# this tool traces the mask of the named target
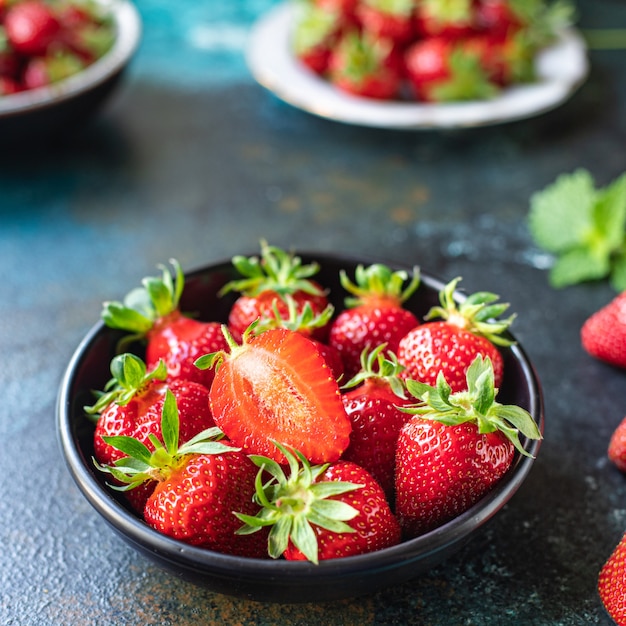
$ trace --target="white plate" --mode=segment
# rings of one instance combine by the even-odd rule
[[[247,63],[255,80],[285,102],[313,114],[336,121],[372,127],[406,129],[455,128],[491,125],[530,117],[557,107],[572,95],[585,79],[589,70],[585,44],[581,35],[574,29],[567,29],[560,33],[557,43],[542,52],[537,59],[537,82],[508,88],[493,100],[438,104],[423,104],[412,102],[383,102],[344,94],[303,66],[291,53],[290,40],[296,8],[290,1],[276,6],[257,22],[251,30],[246,52]]]

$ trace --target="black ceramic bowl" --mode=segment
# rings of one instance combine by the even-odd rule
[[[91,389],[101,389],[110,377],[109,364],[120,334],[98,323],[89,332],[77,349],[68,367],[60,389],[57,411],[59,439],[69,470],[85,497],[123,539],[150,559],[174,574],[217,592],[261,601],[286,602],[326,601],[365,594],[407,581],[441,562],[474,536],[481,527],[507,503],[524,480],[532,466],[533,459],[518,454],[511,469],[490,493],[465,513],[431,532],[393,547],[369,554],[325,561],[315,565],[309,563],[250,559],[225,555],[187,545],[157,533],[128,508],[120,496],[105,486],[105,478],[93,466],[93,427],[83,414],[82,406],[92,403]],[[182,310],[196,311],[205,319],[224,321],[235,296],[220,298],[216,295],[220,287],[237,275],[229,260],[187,274]],[[516,404],[528,410],[543,432],[543,403],[540,385],[533,368],[520,345],[504,349],[505,378],[497,400],[503,403]],[[336,307],[342,308],[344,293],[338,281],[339,270],[343,268],[352,276],[358,260],[320,254],[300,254],[304,263],[318,261],[322,269],[315,279],[330,289],[331,299]],[[420,318],[438,301],[438,293],[444,283],[422,272],[421,286],[407,304]],[[541,442],[528,440],[523,446],[535,457]],[[360,260],[366,266],[371,260]]]
[[[29,138],[46,139],[71,135],[100,107],[118,84],[140,41],[141,35],[141,20],[135,5],[128,0],[96,0],[111,16],[116,33],[115,42],[108,52],[92,64],[74,75],[45,87],[36,88],[13,94],[0,96],[0,135],[4,141],[16,142]]]

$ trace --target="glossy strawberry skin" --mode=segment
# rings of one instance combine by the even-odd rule
[[[284,460],[282,453],[275,448],[272,439],[299,450],[313,463],[335,462],[348,445],[351,426],[343,405],[338,386],[326,362],[312,341],[300,333],[277,327],[262,333],[235,350],[219,367],[210,390],[210,401],[216,423],[233,443],[247,452],[266,456],[280,462]]]
[[[255,515],[259,507],[252,500],[257,469],[245,455],[237,451],[218,454],[207,454],[189,455],[184,465],[171,473],[170,477],[159,483],[146,503],[144,516],[147,523],[161,533],[186,543],[227,554],[256,558],[267,557],[267,533],[261,532],[245,536],[234,534],[242,524],[233,513],[238,512]]]
[[[478,434],[476,425],[470,423],[448,426],[436,421],[414,416],[402,427],[399,435],[396,454],[396,512],[406,538],[414,537],[429,531],[450,520],[467,510],[489,491],[502,477],[511,465],[514,455],[514,445],[498,431],[483,435]]]
[[[180,442],[184,443],[200,432],[215,425],[210,409],[208,389],[197,383],[180,380],[167,384],[156,380],[142,393],[138,395],[125,406],[121,406],[113,401],[99,416],[94,434],[94,455],[97,461],[104,465],[110,465],[124,456],[122,452],[105,443],[101,436],[116,436],[121,435],[135,438],[154,450],[149,438],[150,433],[162,441],[161,426],[161,417],[166,389],[170,389],[176,398],[180,415]],[[154,483],[148,483],[139,488],[124,493],[135,510],[142,512],[145,501],[154,487]]]
[[[602,308],[589,317],[582,326],[581,333],[581,340],[583,348],[593,357],[617,367],[626,368],[626,292],[623,292]]]
[[[160,319],[148,333],[148,343],[146,347],[146,364],[149,369],[153,369],[161,359],[165,362],[168,372],[168,380],[186,380],[199,383],[208,388],[212,385],[214,374],[213,370],[199,370],[194,364],[195,360],[203,355],[225,349],[227,345],[221,328],[221,324],[216,322],[203,322],[185,316],[177,310],[165,317]]]
[[[397,407],[408,403],[393,392],[386,381],[375,377],[364,381],[361,386],[344,392],[342,399],[352,425],[352,432],[350,436],[350,444],[342,456],[342,460],[351,461],[362,467],[370,473],[382,487],[389,501],[393,501],[394,491],[394,477],[396,444],[400,430],[411,416],[401,411]]]
[[[432,386],[436,385],[438,373],[442,371],[453,392],[462,391],[466,388],[466,370],[478,354],[491,358],[494,371],[495,387],[499,388],[502,384],[504,368],[503,358],[496,346],[487,339],[460,328],[446,321],[426,322],[408,333],[399,342],[397,354],[399,362],[407,368],[400,375],[406,379],[411,378]]]
[[[608,449],[608,456],[610,461],[622,472],[626,472],[626,416],[620,423],[613,433],[610,439]]]
[[[352,378],[361,368],[360,357],[363,350],[367,348],[373,348],[383,343],[387,343],[387,350],[396,353],[400,340],[411,330],[420,324],[414,313],[388,300],[378,300],[372,299],[366,304],[361,305],[342,311],[333,322],[330,329],[328,342],[338,350],[343,360],[346,378]]]
[[[358,510],[359,514],[347,523],[357,532],[351,533],[336,533],[314,526],[314,531],[317,536],[320,560],[339,558],[367,553],[396,545],[401,539],[400,527],[386,499],[383,489],[368,472],[356,464],[348,461],[341,461],[330,465],[317,481],[344,481],[362,485],[364,487],[332,498],[346,503]],[[304,555],[290,543],[283,556],[288,560],[307,560]]]
[[[7,38],[12,47],[21,54],[30,55],[44,55],[60,33],[61,26],[59,21],[49,6],[39,0],[27,0],[9,7],[4,19],[4,25]]]
[[[435,97],[431,94],[433,86],[439,85],[449,79],[451,74],[448,62],[448,58],[452,48],[449,40],[443,37],[433,37],[427,39],[419,40],[410,46],[405,53],[405,61],[406,73],[417,97],[421,100],[429,102],[436,101]]]
[[[626,535],[624,535],[601,569],[598,579],[598,591],[602,602],[606,610],[615,623],[619,626],[626,624]]]
[[[233,304],[229,312],[228,325],[230,331],[236,340],[240,341],[245,330],[257,319],[274,316],[274,307],[276,307],[280,315],[286,318],[288,314],[288,306],[275,291],[262,291],[258,296],[240,295]],[[330,302],[319,285],[315,284],[319,289],[319,295],[311,294],[301,291],[291,294],[297,305],[297,309],[300,313],[307,302],[315,314],[321,314]],[[315,329],[313,335],[316,339],[325,340],[327,332],[326,328]]]

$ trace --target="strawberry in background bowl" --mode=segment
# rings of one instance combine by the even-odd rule
[[[69,132],[79,127],[110,95],[135,51],[141,36],[140,18],[133,4],[124,0],[0,0],[0,132],[9,140],[18,140],[28,135],[42,137]]]

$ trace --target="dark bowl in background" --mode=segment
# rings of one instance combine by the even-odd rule
[[[217,592],[259,601],[290,603],[328,601],[367,594],[408,581],[443,561],[470,540],[511,498],[528,475],[534,459],[517,454],[512,467],[496,487],[465,513],[431,532],[393,547],[363,555],[324,561],[316,565],[305,562],[252,559],[230,556],[191,546],[169,538],[148,527],[125,503],[122,497],[105,485],[105,478],[93,465],[93,425],[86,419],[82,407],[93,402],[92,389],[102,389],[110,377],[109,365],[121,334],[97,322],[79,345],[68,366],[60,388],[57,407],[57,427],[62,452],[70,472],[84,496],[113,529],[129,544],[155,563],[177,576]],[[202,319],[225,322],[234,294],[220,298],[216,295],[220,287],[238,275],[229,260],[187,273],[185,291],[181,302],[183,311],[196,311]],[[502,403],[518,405],[528,410],[543,433],[544,422],[542,390],[534,369],[521,346],[517,344],[502,350],[505,361],[505,378],[497,399]],[[352,277],[357,264],[370,265],[371,260],[349,258],[321,253],[307,254],[301,253],[303,263],[318,262],[321,268],[315,279],[330,290],[330,299],[338,309],[342,308],[345,294],[338,279],[340,269],[345,269]],[[438,300],[438,293],[445,283],[423,272],[420,287],[406,305],[421,318]],[[526,440],[523,447],[534,457],[539,450],[540,441]],[[413,269],[393,264],[396,269]]]
[[[43,141],[53,138],[73,135],[104,103],[118,85],[141,40],[141,18],[134,4],[128,0],[95,0],[106,9],[112,18],[116,33],[115,42],[107,53],[90,65],[76,74],[47,86],[28,90],[14,94],[0,96],[0,135],[4,142],[18,143],[28,139]]]

